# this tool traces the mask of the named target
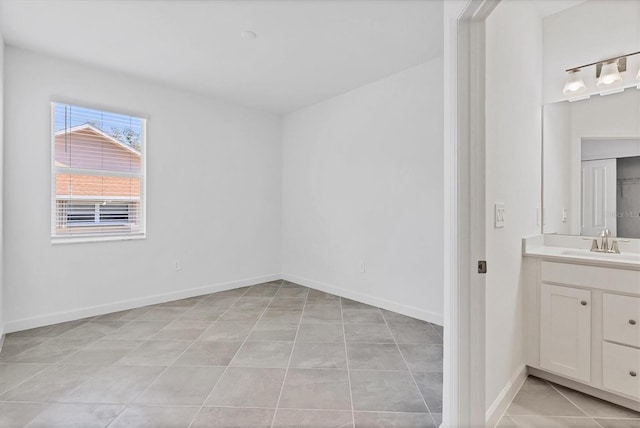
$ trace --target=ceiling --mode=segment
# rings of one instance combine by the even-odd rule
[[[160,1],[138,0],[0,0],[1,22],[5,43],[107,69],[131,74],[165,84],[277,113],[291,112],[432,59],[443,53],[443,0],[354,0],[318,0],[206,1],[176,0]],[[239,35],[244,29],[257,33],[257,39],[245,39]]]

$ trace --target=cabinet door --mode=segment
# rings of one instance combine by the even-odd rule
[[[587,290],[552,285],[542,283],[541,288],[540,314],[541,318],[541,332],[540,355],[542,368],[576,379],[586,382],[590,382],[591,326],[591,292]]]

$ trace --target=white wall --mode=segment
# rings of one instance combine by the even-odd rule
[[[562,91],[567,74],[564,70],[640,50],[640,0],[589,0],[585,2],[544,19],[543,84],[543,99],[545,103],[566,99]],[[637,85],[635,77],[640,65],[640,54],[628,59],[628,72],[622,74],[625,82],[622,86]],[[582,71],[589,93],[599,92],[596,86],[595,65]]]
[[[173,298],[213,291],[220,287],[230,287],[278,277],[280,272],[281,168],[281,120],[274,115],[215,101],[193,94],[165,88],[142,80],[8,47],[5,58],[5,268],[5,319],[9,331],[150,302],[158,295],[169,294]],[[148,114],[147,135],[147,240],[54,245],[50,241],[51,144],[50,133],[50,100],[59,96],[83,105]],[[182,259],[182,271],[174,271],[174,261]]]
[[[283,174],[283,270],[285,278],[441,324],[443,309],[443,120],[442,57],[285,116],[284,117]],[[366,272],[360,273],[360,265],[364,261]]]
[[[542,41],[542,18],[538,12],[536,2],[514,1],[502,1],[487,19],[486,38],[486,253],[489,268],[486,278],[486,397],[488,410],[503,395],[524,365],[521,239],[541,232],[536,219],[536,208],[540,206],[541,184],[541,169]],[[494,202],[504,202],[505,210],[505,228],[493,229]]]

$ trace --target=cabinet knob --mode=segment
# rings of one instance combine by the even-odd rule
[[[629,322],[630,325],[636,325],[636,321],[634,319],[630,319]]]
[[[588,305],[587,304],[587,301],[583,300],[579,303],[584,306]]]
[[[630,376],[635,377],[637,376],[637,373],[635,371],[631,371],[629,372]]]

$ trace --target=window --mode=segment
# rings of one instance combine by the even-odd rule
[[[59,103],[52,103],[53,124],[52,133],[52,242],[63,242],[111,239],[129,239],[145,236],[144,215],[144,183],[145,120],[136,117]]]

